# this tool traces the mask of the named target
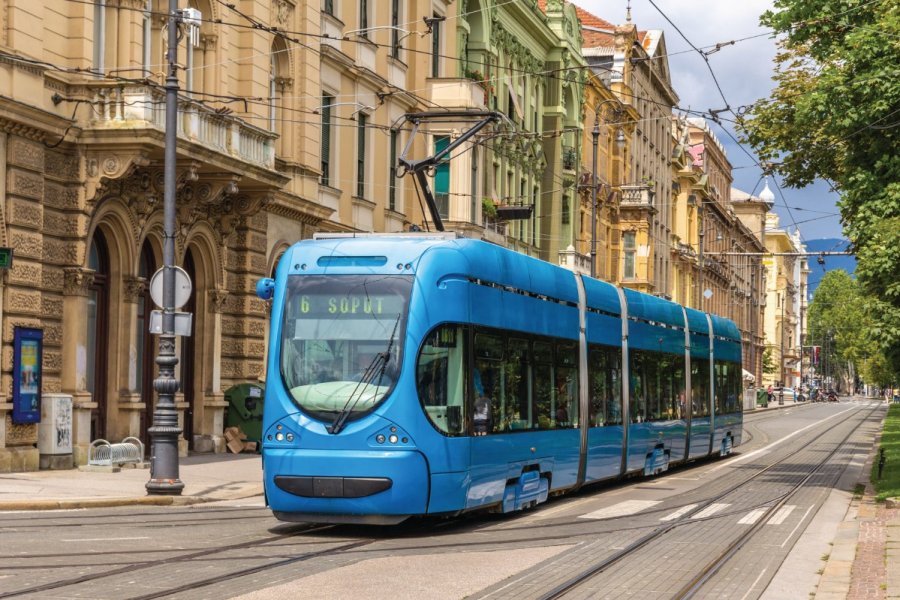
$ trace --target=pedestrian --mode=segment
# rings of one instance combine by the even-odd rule
[[[771,403],[773,401],[774,395],[774,389],[772,385],[770,384],[767,389],[767,403]]]

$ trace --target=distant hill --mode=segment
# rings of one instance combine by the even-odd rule
[[[810,270],[808,281],[808,289],[810,298],[827,270],[843,269],[852,275],[855,271],[856,261],[855,256],[824,256],[824,265],[820,265],[818,261],[820,257],[811,256],[808,262]],[[806,250],[809,254],[814,255],[818,252],[837,251],[845,251],[849,245],[849,240],[837,238],[826,238],[805,241]]]

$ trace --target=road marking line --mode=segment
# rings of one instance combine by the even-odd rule
[[[699,504],[689,504],[674,512],[666,516],[661,518],[660,521],[670,521],[675,520],[694,509]]]
[[[768,509],[756,509],[745,515],[740,521],[739,519],[738,524],[747,525],[752,525],[756,523],[765,513]]]
[[[715,503],[710,505],[706,508],[691,517],[693,519],[699,519],[711,516],[730,506],[730,503]]]
[[[129,537],[107,538],[90,538],[68,539],[62,539],[61,542],[92,542],[115,541],[124,541],[143,540],[152,539],[146,536],[144,537]]]
[[[763,577],[767,570],[768,569],[764,568],[756,579],[745,594],[740,600],[746,600],[754,590],[755,587],[762,577]]]
[[[797,530],[804,522],[809,513],[813,508],[813,506],[810,506],[799,521],[793,530],[789,533],[784,542],[782,542],[781,547],[784,548],[788,540],[794,535]]]
[[[784,505],[767,521],[767,525],[781,525],[796,507],[796,505]]]
[[[589,513],[580,516],[579,518],[594,519],[604,519],[608,518],[632,515],[661,503],[663,501],[647,500],[631,500],[623,502]]]

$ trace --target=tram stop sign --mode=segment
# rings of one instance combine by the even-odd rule
[[[185,270],[177,266],[174,266],[175,280],[175,299],[174,306],[170,307],[164,307],[163,289],[164,267],[157,270],[152,277],[149,285],[151,297],[155,304],[161,308],[170,308],[177,309],[182,307],[189,300],[192,290],[192,285],[189,276]]]

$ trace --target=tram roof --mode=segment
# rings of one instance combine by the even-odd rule
[[[681,328],[684,328],[684,316],[680,305],[664,299],[625,288],[624,292],[628,308],[628,316]]]
[[[733,321],[717,315],[710,315],[712,320],[714,335],[738,341],[741,339],[741,333],[737,326]]]
[[[705,313],[692,308],[685,308],[688,319],[688,325],[691,332],[709,335],[709,325]]]

